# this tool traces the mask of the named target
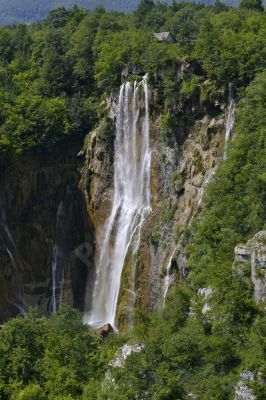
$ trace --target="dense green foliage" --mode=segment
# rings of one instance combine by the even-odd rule
[[[94,125],[101,115],[99,106],[101,97],[110,90],[116,89],[120,85],[122,69],[127,65],[129,70],[150,72],[151,85],[155,77],[162,105],[165,106],[165,114],[174,112],[176,102],[179,96],[190,97],[198,90],[202,82],[208,80],[211,88],[202,90],[201,97],[207,99],[221,87],[234,80],[238,88],[245,87],[252,79],[257,72],[265,68],[266,53],[265,55],[266,21],[265,16],[262,12],[245,8],[231,9],[218,2],[213,6],[179,3],[174,2],[170,5],[144,0],[133,14],[128,16],[115,12],[108,13],[101,7],[94,13],[77,8],[70,10],[60,8],[50,12],[47,18],[42,24],[22,25],[15,27],[4,27],[0,29],[0,153],[8,158],[34,147],[50,146],[70,135],[75,135],[82,138]],[[181,84],[176,78],[176,71],[182,59],[195,64],[195,73],[189,72]],[[152,32],[170,30],[175,40],[173,44],[156,42]]]
[[[0,370],[1,382],[0,393],[1,399],[46,399],[49,392],[48,399],[58,399],[75,398],[82,393],[81,386],[92,376],[96,377],[99,373],[100,361],[97,356],[97,348],[99,340],[91,335],[83,324],[80,315],[76,312],[63,308],[57,315],[49,319],[39,318],[34,312],[25,319],[17,318],[6,324],[0,333],[0,347],[1,361]]]
[[[209,186],[204,202],[206,206],[186,233],[190,272],[186,280],[180,280],[180,285],[169,294],[164,310],[160,314],[138,314],[135,331],[128,337],[112,335],[104,343],[83,324],[78,313],[64,308],[56,315],[49,318],[41,318],[32,313],[26,318],[17,318],[7,323],[0,331],[0,399],[41,400],[47,399],[120,400],[135,399],[168,400],[189,399],[192,392],[200,400],[217,400],[234,399],[234,388],[241,372],[248,369],[261,378],[251,384],[259,400],[265,399],[266,359],[266,320],[264,306],[254,303],[250,278],[239,276],[232,268],[235,244],[246,241],[265,226],[266,216],[266,64],[266,15],[252,0],[243,2],[240,9],[232,9],[218,2],[213,6],[198,4],[166,4],[144,1],[135,13],[126,16],[120,13],[107,13],[102,8],[93,13],[76,8],[70,11],[58,9],[50,13],[44,23],[0,29],[0,158],[6,161],[30,149],[49,147],[71,135],[81,138],[105,115],[105,93],[120,86],[122,70],[127,66],[130,79],[138,79],[145,72],[149,72],[150,85],[155,87],[161,116],[162,134],[168,146],[181,121],[177,105],[181,99],[190,101],[197,95],[207,112],[213,112],[210,105],[217,97],[224,101],[228,84],[233,81],[239,101],[234,141],[230,142],[228,158],[220,163],[213,183]],[[130,355],[123,368],[111,368],[109,364],[118,348],[127,340],[143,344],[143,352]],[[209,300],[211,308],[206,315],[201,314],[204,300],[197,295],[199,287],[213,287],[213,297]],[[169,31],[173,34],[175,44],[159,43],[152,36],[153,31]],[[164,223],[174,217],[170,204],[165,204]],[[102,119],[100,129],[107,140],[109,119]],[[181,61],[186,61],[193,67],[179,77]],[[153,241],[162,240],[157,226]]]

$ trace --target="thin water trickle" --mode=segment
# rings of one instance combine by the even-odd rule
[[[84,322],[96,328],[109,323],[115,328],[116,310],[120,287],[122,271],[129,248],[132,246],[132,254],[138,250],[140,233],[144,220],[151,209],[150,172],[151,156],[149,132],[149,95],[146,75],[141,82],[136,84],[124,83],[120,89],[116,128],[114,174],[114,192],[111,213],[104,227],[102,237],[99,245],[99,256],[97,261],[96,276],[91,310],[84,314]]]
[[[5,211],[3,208],[1,211],[1,222],[0,220],[1,225],[2,235],[5,248],[9,256],[15,273],[18,271],[18,264],[16,252],[16,245],[13,238],[6,221]]]
[[[64,203],[62,200],[59,205],[57,213],[56,232],[56,242],[53,249],[52,262],[52,291],[51,312],[56,313],[60,305],[63,301],[64,297],[64,270],[67,256],[66,251],[62,246],[62,242],[66,241],[66,238],[64,237],[65,227],[65,208]]]
[[[233,132],[235,120],[235,116],[236,104],[235,99],[233,95],[233,88],[231,83],[229,86],[229,105],[227,119],[226,123],[225,142],[224,148],[223,159],[226,160],[227,158],[228,143],[229,139],[233,136]],[[200,206],[206,189],[213,178],[216,172],[217,166],[219,165],[216,165],[216,166],[208,171],[204,180],[201,188],[199,192],[199,197],[198,206]]]
[[[57,282],[56,276],[57,270],[57,254],[56,256],[57,250],[57,246],[55,245],[53,250],[52,263],[52,313],[56,313],[57,309],[57,298],[56,294]]]
[[[209,184],[212,180],[215,174],[217,169],[217,164],[216,166],[208,171],[206,175],[202,184],[202,186],[199,191],[199,193],[198,208],[202,203],[203,197],[205,193],[205,191]]]
[[[229,106],[227,119],[226,126],[225,142],[223,159],[226,160],[227,158],[228,142],[230,138],[233,134],[233,130],[235,121],[235,117],[236,103],[233,95],[233,91],[232,84],[230,84],[229,87]]]
[[[163,292],[163,306],[165,305],[165,301],[171,285],[173,279],[171,273],[172,262],[174,257],[177,250],[177,247],[176,247],[171,254],[167,265],[166,271],[166,275],[164,279]]]
[[[21,269],[19,263],[19,258],[17,252],[17,248],[14,239],[7,223],[5,209],[1,207],[0,212],[0,232],[4,247],[10,259],[13,268],[15,291],[15,301],[14,305],[18,308],[22,315],[26,315],[25,308],[26,308],[23,297],[23,287]]]

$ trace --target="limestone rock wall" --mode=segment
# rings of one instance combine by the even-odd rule
[[[240,274],[248,274],[250,277],[254,287],[254,297],[257,303],[266,301],[266,231],[259,232],[250,240],[244,245],[238,245],[235,249],[235,264],[234,266]]]
[[[106,100],[102,121],[98,127],[86,137],[83,147],[80,142],[69,143],[65,146],[61,144],[50,153],[38,152],[24,156],[20,162],[6,170],[0,178],[1,195],[0,206],[4,213],[0,235],[0,288],[2,295],[0,312],[4,319],[18,312],[17,292],[27,305],[37,305],[44,314],[51,309],[52,284],[51,280],[52,256],[56,238],[56,218],[59,205],[64,202],[67,251],[66,274],[64,288],[65,297],[70,304],[82,309],[85,297],[86,281],[90,282],[86,289],[92,291],[94,280],[95,243],[99,246],[105,222],[110,212],[113,190],[113,172],[115,125],[117,110],[117,93],[113,92]],[[176,127],[171,136],[166,137],[162,124],[163,115],[156,84],[150,91],[150,139],[152,150],[151,179],[152,199],[152,209],[143,226],[138,254],[132,258],[130,250],[124,268],[118,308],[119,326],[128,325],[136,307],[147,310],[158,310],[162,305],[166,272],[172,274],[171,284],[185,278],[187,271],[184,249],[187,228],[200,207],[204,206],[204,190],[213,177],[218,163],[223,153],[226,117],[224,113],[225,104],[202,105],[198,94],[189,99],[180,96],[175,107]],[[7,225],[14,242],[13,261],[5,246]],[[79,249],[85,242],[90,248],[89,263],[84,262],[84,255]],[[181,66],[176,75],[181,79],[189,65]],[[13,272],[18,267],[18,273]]]
[[[180,100],[179,108],[180,118],[186,117],[190,122],[186,124],[182,123],[170,139],[166,139],[162,129],[160,108],[157,103],[159,97],[155,89],[151,89],[150,94],[150,136],[152,151],[151,180],[152,196],[152,211],[148,216],[143,226],[138,254],[132,261],[130,253],[124,268],[118,308],[118,317],[120,325],[128,325],[128,311],[134,307],[150,310],[156,310],[162,306],[162,296],[167,265],[172,254],[171,270],[174,274],[173,282],[183,278],[187,275],[186,258],[183,249],[183,245],[185,238],[185,231],[194,216],[203,204],[205,188],[214,175],[217,164],[222,157],[223,152],[226,118],[222,106],[216,110],[215,116],[211,115],[200,103],[198,98],[193,101]],[[85,194],[88,212],[94,225],[98,245],[104,224],[109,214],[112,199],[113,179],[113,153],[117,99],[114,92],[111,97],[106,100],[107,118],[105,117],[99,127],[86,138],[84,146],[80,154],[83,159],[82,177],[80,187]],[[135,272],[131,273],[134,263]],[[132,296],[132,287],[134,291]]]
[[[152,213],[147,220],[143,230],[143,234],[139,254],[140,290],[139,303],[152,310],[160,308],[162,301],[162,294],[167,266],[171,259],[170,271],[175,273],[175,277],[172,281],[183,279],[187,273],[186,261],[187,257],[184,252],[185,232],[199,208],[203,203],[204,191],[213,174],[222,154],[224,129],[224,119],[220,116],[215,119],[206,117],[195,120],[194,125],[190,128],[182,145],[178,144],[178,138],[169,145],[163,141],[159,118],[153,126],[153,145],[154,153],[152,173],[153,181],[153,192],[154,200]]]
[[[5,320],[30,306],[37,306],[43,314],[51,311],[52,283],[52,258],[56,237],[56,229],[57,213],[60,202],[65,201],[65,251],[67,255],[65,262],[65,272],[64,295],[70,304],[82,309],[83,305],[87,268],[75,253],[75,249],[85,242],[94,243],[92,226],[87,215],[84,197],[78,186],[79,176],[77,154],[80,148],[80,142],[74,141],[58,145],[51,153],[40,151],[28,154],[5,170],[0,177],[0,207],[1,211],[0,226],[0,291],[1,295],[0,308],[1,319]]]

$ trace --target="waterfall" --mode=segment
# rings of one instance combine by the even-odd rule
[[[18,259],[17,248],[14,240],[10,230],[7,223],[5,209],[1,207],[0,212],[0,232],[4,247],[10,259],[13,268],[14,280],[15,289],[16,295],[15,302],[14,306],[18,308],[22,315],[25,315],[25,306],[23,296],[23,286],[22,281],[21,270]]]
[[[133,253],[137,251],[139,246],[141,228],[146,216],[151,211],[150,173],[151,155],[149,135],[149,95],[146,75],[140,83],[135,82],[133,86],[129,83],[124,83],[120,88],[116,126],[114,173],[114,192],[110,216],[106,222],[98,248],[98,257],[96,267],[96,278],[93,295],[91,310],[84,315],[84,322],[96,328],[109,323],[115,328],[116,311],[123,267],[130,247]]]
[[[225,142],[223,159],[226,160],[227,158],[227,154],[228,142],[233,133],[234,124],[235,120],[235,115],[236,103],[233,94],[233,87],[231,82],[229,85],[229,106],[227,119],[226,126]]]
[[[52,265],[52,301],[51,308],[52,313],[56,313],[59,307],[63,300],[64,288],[64,268],[62,268],[62,260],[64,256],[57,245],[55,245],[53,250]]]
[[[202,186],[199,191],[199,194],[198,207],[201,205],[205,191],[209,184],[212,180],[216,172],[217,168],[218,165],[214,166],[216,167],[210,169],[207,173],[203,181]]]
[[[166,296],[167,296],[170,286],[173,280],[172,277],[171,272],[172,262],[178,247],[176,247],[173,251],[169,259],[166,270],[166,275],[164,279],[163,292],[163,307],[165,304]]]
[[[16,246],[14,240],[7,224],[6,219],[5,210],[1,208],[1,221],[0,219],[1,225],[2,236],[3,240],[5,249],[10,258],[14,271],[16,274],[18,271],[18,266]]]
[[[230,138],[233,134],[233,130],[234,126],[235,118],[236,103],[233,94],[233,86],[231,82],[229,85],[229,105],[227,118],[226,125],[225,141],[223,159],[226,160],[227,158],[227,154],[228,142]],[[207,187],[212,180],[216,172],[216,170],[218,165],[216,165],[216,166],[208,171],[203,182],[202,186],[199,191],[199,194],[198,207],[201,205],[204,194]]]
[[[65,223],[66,219],[66,213],[65,206],[62,200],[59,205],[57,213],[56,232],[56,242],[53,250],[52,263],[52,291],[51,312],[56,313],[60,304],[62,303],[64,295],[64,276],[65,272],[64,270],[68,254],[65,248],[67,243]]]

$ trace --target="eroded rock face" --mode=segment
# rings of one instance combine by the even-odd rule
[[[96,230],[96,239],[98,236],[100,227],[102,227],[108,216],[111,208],[113,185],[113,173],[114,139],[115,129],[114,124],[111,119],[109,122],[103,121],[99,128],[98,128],[86,137],[83,149],[81,150],[80,155],[85,157],[81,173],[80,187],[85,195],[87,208],[88,212]],[[113,119],[115,117],[113,111]]]
[[[52,260],[54,247],[57,240],[64,254],[64,268],[65,272],[63,288],[63,299],[79,309],[83,308],[85,286],[84,282],[87,278],[88,268],[76,250],[85,243],[90,243],[93,247],[93,229],[88,217],[84,197],[78,186],[79,178],[77,154],[80,148],[80,142],[73,142],[58,145],[51,154],[44,151],[26,155],[17,163],[9,167],[0,177],[1,194],[0,199],[0,205],[2,216],[0,220],[0,315],[2,321],[15,315],[30,306],[37,306],[42,313],[47,313],[51,311],[52,286]],[[57,232],[57,215],[60,203],[64,205],[61,213],[62,229]]]
[[[186,134],[187,136],[182,145],[178,144],[178,139],[174,140],[171,145],[167,145],[163,139],[158,120],[151,126],[153,138],[154,154],[152,174],[154,178],[153,191],[154,204],[152,213],[147,220],[144,229],[140,252],[140,262],[143,272],[143,281],[148,283],[148,292],[144,298],[149,309],[156,310],[162,305],[162,296],[163,284],[168,264],[171,258],[170,272],[175,274],[177,279],[184,279],[188,273],[187,264],[187,255],[184,251],[186,239],[184,233],[198,210],[199,206],[203,204],[204,189],[207,185],[206,180],[208,176],[211,181],[212,176],[211,172],[215,170],[217,163],[222,154],[224,127],[224,121],[219,117],[215,121],[206,117],[196,121]],[[174,284],[174,278],[170,281]]]
[[[134,299],[134,307],[150,310],[158,310],[162,305],[162,297],[167,266],[171,257],[170,273],[177,277],[170,282],[174,282],[187,276],[187,255],[184,251],[185,239],[184,232],[189,225],[199,208],[204,202],[204,191],[208,184],[213,178],[218,161],[222,158],[225,130],[225,118],[221,108],[215,117],[208,116],[197,98],[194,102],[181,99],[176,106],[181,118],[185,115],[190,122],[186,124],[182,122],[170,140],[165,138],[161,126],[161,117],[158,105],[158,93],[154,90],[150,90],[150,142],[152,150],[151,175],[152,211],[147,217],[143,225],[138,253],[134,259],[136,273],[132,273],[132,259],[130,253],[126,260],[123,272],[118,308],[118,326],[128,325],[129,309],[132,309],[131,299]],[[117,101],[115,92],[106,100],[106,107],[109,111],[109,118],[112,122],[106,130],[106,122],[86,138],[84,147],[80,155],[84,157],[84,165],[82,169],[82,178],[80,186],[85,194],[88,212],[95,228],[98,247],[100,243],[101,233],[105,222],[109,215],[113,192],[113,152]]]
[[[235,267],[240,274],[244,274],[249,273],[254,287],[254,297],[257,302],[262,302],[266,301],[266,231],[259,232],[250,240],[244,245],[238,245],[235,249]]]

